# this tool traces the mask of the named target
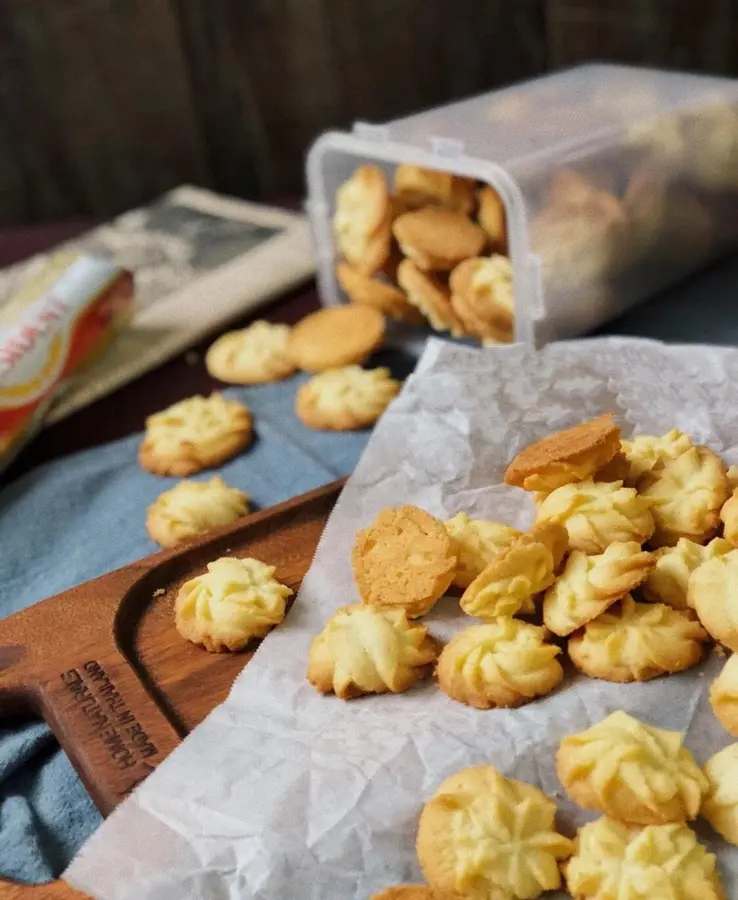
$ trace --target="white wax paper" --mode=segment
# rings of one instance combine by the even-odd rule
[[[560,828],[568,833],[591,816],[567,801],[554,771],[554,753],[560,738],[622,708],[660,727],[686,731],[686,743],[701,761],[731,741],[711,713],[706,690],[724,660],[713,653],[699,669],[643,684],[618,685],[570,675],[554,694],[516,710],[477,711],[448,699],[431,680],[405,693],[346,702],[317,694],[304,678],[309,643],[335,608],[358,600],[349,563],[353,536],[385,506],[412,502],[445,519],[460,510],[527,528],[532,518],[532,502],[524,492],[501,484],[506,462],[528,442],[607,410],[616,414],[624,433],[662,433],[676,425],[735,464],[738,460],[738,350],[709,347],[668,347],[655,342],[610,338],[551,345],[538,353],[521,346],[480,351],[431,340],[415,372],[383,418],[331,516],[313,564],[288,619],[267,638],[234,686],[229,698],[168,758],[95,834],[64,876],[76,887],[103,900],[247,900],[363,900],[390,884],[422,880],[414,850],[417,819],[424,802],[448,774],[472,764],[491,763],[504,773],[536,784],[558,800]],[[728,897],[738,897],[738,851],[697,826],[719,858]],[[441,639],[471,622],[449,598],[424,620]]]

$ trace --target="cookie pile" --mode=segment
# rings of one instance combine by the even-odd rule
[[[394,173],[392,191],[382,170],[373,165],[363,165],[337,190],[333,223],[336,246],[341,259],[336,268],[336,278],[353,306],[372,308],[393,319],[412,322],[427,321],[435,331],[476,338],[484,344],[510,343],[514,333],[514,303],[511,265],[508,256],[504,205],[498,193],[488,186],[481,187],[472,179],[410,165],[398,165]]]
[[[535,786],[502,776],[491,764],[463,769],[444,780],[420,812],[416,844],[419,863],[428,885],[400,885],[375,895],[371,900],[460,900],[464,897],[500,900],[533,900],[544,892],[565,886],[575,900],[724,900],[725,896],[716,866],[716,858],[703,847],[687,823],[701,814],[730,841],[738,841],[738,743],[719,752],[700,768],[682,742],[682,734],[656,728],[618,710],[586,730],[563,738],[556,757],[557,776],[572,801],[602,816],[580,828],[573,841],[556,831],[556,803]]]

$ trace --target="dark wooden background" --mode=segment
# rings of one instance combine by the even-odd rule
[[[0,225],[46,221],[77,215],[107,215],[128,208],[186,180],[246,197],[271,199],[300,192],[304,151],[316,135],[328,127],[345,127],[357,119],[380,121],[581,61],[605,59],[738,75],[738,4],[730,0],[0,0]]]

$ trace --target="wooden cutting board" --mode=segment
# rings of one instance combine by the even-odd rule
[[[173,604],[181,583],[205,570],[206,563],[223,555],[253,556],[277,567],[276,577],[297,591],[312,560],[322,530],[343,484],[337,482],[246,518],[182,549],[162,552],[37,604],[0,622],[0,718],[31,713],[42,716],[51,727],[103,816],[109,814],[229,692],[231,685],[252,654],[255,646],[240,654],[210,654],[180,638],[173,625]],[[61,880],[44,886],[23,886],[0,880],[0,900],[80,900],[83,896]]]

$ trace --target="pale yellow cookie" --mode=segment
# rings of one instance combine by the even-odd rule
[[[700,811],[702,815],[716,831],[732,844],[738,845],[738,743],[733,743],[710,757],[704,765],[703,770],[709,782],[709,789]]]
[[[664,459],[639,479],[637,487],[640,495],[649,501],[656,528],[650,540],[654,546],[674,546],[682,536],[699,543],[706,543],[715,533],[719,524],[720,511],[728,495],[727,481],[724,464],[708,447],[690,447],[675,459]]]
[[[529,491],[548,493],[564,485],[590,479],[620,451],[620,431],[611,414],[606,414],[550,435],[524,448],[510,463],[505,473],[505,483],[521,487]]]
[[[546,629],[509,618],[500,618],[494,623],[469,627],[458,633],[444,648],[438,660],[437,675],[440,688],[453,699],[479,709],[517,707],[551,691],[563,679],[563,669],[556,658],[561,652],[559,647],[545,642]]]
[[[430,610],[450,586],[456,570],[456,553],[451,540],[442,522],[418,507],[406,505],[382,510],[373,524],[357,533],[352,555],[352,566],[360,596],[364,603],[384,608],[402,609],[411,617],[422,616]]]
[[[689,436],[675,428],[661,436],[643,435],[637,435],[631,441],[621,440],[621,449],[629,464],[629,471],[626,483],[632,486],[636,485],[641,476],[651,471],[656,465],[665,461],[675,459],[694,446]]]
[[[411,164],[402,164],[397,166],[394,177],[394,193],[410,210],[431,204],[438,205],[467,215],[471,213],[475,205],[475,183],[473,179],[457,176],[447,172],[425,169]]]
[[[207,370],[211,376],[227,383],[238,384],[255,384],[279,380],[291,375],[296,368],[287,351],[290,329],[288,325],[257,321],[245,329],[224,334],[213,343],[207,351],[205,362]]]
[[[358,168],[351,177],[336,191],[336,206],[333,223],[336,242],[341,255],[359,271],[366,275],[370,275],[380,270],[390,255],[391,241],[392,205],[385,176],[377,166],[367,165]]]
[[[336,275],[338,282],[349,298],[352,303],[369,306],[389,317],[397,320],[418,323],[423,322],[423,317],[415,307],[408,303],[405,293],[394,285],[380,279],[367,276],[354,269],[348,263],[342,262],[336,268]]]
[[[539,789],[524,782],[506,778],[489,765],[480,765],[459,771],[442,782],[421,813],[416,843],[419,862],[426,880],[435,887],[458,891],[461,895],[482,900],[532,900],[545,891],[557,889],[562,882],[558,863],[572,853],[573,843],[555,830],[556,805]]]
[[[439,651],[439,646],[422,624],[409,622],[403,609],[380,609],[376,607],[358,604],[339,609],[328,621],[321,632],[310,645],[307,679],[322,693],[335,693],[340,699],[349,699],[365,694],[405,691],[417,681],[430,675]]]
[[[628,594],[622,600],[585,626],[582,632],[572,636],[568,644],[568,653],[574,665],[588,676],[608,681],[622,683],[648,680],[664,674],[682,671],[696,664],[702,657],[704,644],[710,637],[689,612],[677,610],[663,603],[638,603]]]
[[[434,206],[427,207],[400,215],[393,223],[392,230],[402,252],[421,269],[433,271],[449,271],[465,258],[479,255],[488,240],[482,228],[474,223],[464,214]]]
[[[466,512],[461,512],[445,522],[446,529],[452,539],[454,549],[458,557],[457,566],[453,584],[465,589],[482,571],[520,536],[521,532],[511,526],[491,520],[471,519]]]
[[[455,267],[448,282],[451,289],[451,304],[463,320],[463,315],[457,307],[460,300],[467,305],[462,305],[461,310],[469,309],[475,318],[496,330],[512,334],[515,307],[514,302],[512,266],[508,258],[499,254],[487,258],[477,257],[467,259]]]
[[[423,271],[410,259],[405,259],[400,264],[397,271],[398,282],[407,293],[408,302],[419,310],[426,318],[435,331],[450,331],[453,336],[460,336],[464,333],[462,324],[456,315],[450,302],[449,289],[430,273]]]
[[[726,900],[716,865],[716,857],[699,844],[695,833],[685,824],[649,825],[645,827],[629,826],[603,817],[580,828],[577,834],[575,853],[564,867],[567,889],[575,900]]]
[[[639,585],[647,576],[654,563],[651,554],[641,550],[639,542],[614,542],[601,554],[589,556],[581,551],[573,551],[566,562],[565,568],[554,584],[546,590],[543,600],[543,618],[545,626],[558,636],[566,636],[597,617],[617,600]]]
[[[248,513],[248,496],[245,492],[227,486],[219,476],[215,476],[208,482],[181,481],[173,488],[161,494],[148,509],[146,527],[151,538],[162,547],[169,548],[192,538],[233,522]]]
[[[478,213],[478,221],[487,234],[493,251],[507,255],[508,249],[505,206],[500,196],[492,187],[486,186],[479,190],[477,196],[479,208]]]
[[[682,746],[681,732],[661,730],[642,722],[623,711],[616,711],[585,731],[567,736],[561,742],[556,759],[557,772],[560,780],[572,800],[587,809],[593,809],[618,821],[636,825],[662,824],[693,819],[697,816],[703,796],[707,789],[707,780],[689,751]]]
[[[738,489],[733,491],[720,510],[720,519],[723,524],[723,533],[726,540],[734,547],[738,547]]]
[[[635,489],[622,486],[621,482],[595,482],[587,480],[572,484],[566,484],[552,491],[537,507],[537,522],[557,522],[567,529],[570,548],[592,554],[602,553],[611,543],[636,541],[641,544],[650,538],[655,528],[649,501],[639,496]]]
[[[214,392],[210,397],[195,396],[179,402],[146,419],[146,431],[138,453],[139,464],[146,470],[158,475],[187,476],[208,468],[216,467],[249,445],[252,439],[252,425],[250,413],[245,406]]]
[[[383,342],[386,328],[384,316],[377,310],[368,306],[350,305],[322,309],[305,317],[292,329],[288,345],[288,352],[297,367],[305,371],[314,373],[364,362]]]
[[[727,540],[715,538],[704,546],[685,538],[680,538],[674,547],[662,547],[652,553],[655,563],[642,587],[644,595],[648,600],[665,603],[676,609],[684,609],[688,607],[687,600],[688,583],[691,575],[702,563],[715,557],[723,556],[733,548]]]
[[[512,616],[519,612],[529,613],[534,611],[534,597],[551,584],[567,549],[566,534],[563,528],[552,523],[546,526],[537,526],[528,534],[523,535],[485,567],[465,590],[460,601],[461,607],[467,614],[490,621],[502,616]]]
[[[372,895],[368,900],[464,900],[461,896],[455,892],[431,887],[426,885],[414,884],[406,884],[388,888],[377,894]]]
[[[357,366],[348,366],[343,368],[326,371],[314,376],[300,387],[296,395],[295,410],[297,417],[307,426],[315,429],[339,431],[361,429],[375,423],[400,389],[400,383],[392,378],[388,369],[382,368],[367,370]]]
[[[734,736],[738,737],[738,655],[733,655],[727,661],[722,670],[711,686],[709,698],[713,711],[720,722],[727,731]]]
[[[251,558],[223,557],[207,564],[207,573],[187,581],[180,589],[175,602],[175,623],[180,635],[193,643],[201,645],[211,652],[237,651],[243,649],[251,639],[263,637],[284,619],[286,608],[286,599],[294,593],[291,589],[274,578],[275,567]]]
[[[734,549],[722,556],[712,558],[698,567],[691,576],[688,583],[687,604],[695,610],[700,621],[713,638],[733,650],[738,650],[738,550]]]
[[[738,465],[731,465],[727,470],[726,476],[728,481],[729,488],[731,492],[738,489]]]

